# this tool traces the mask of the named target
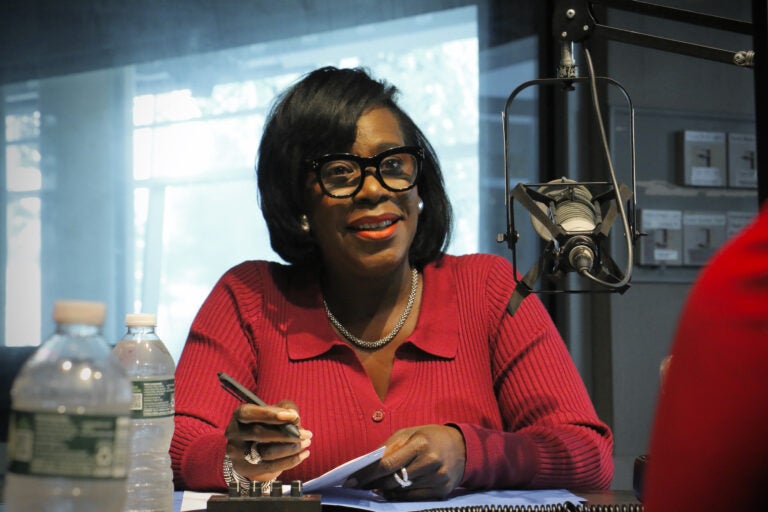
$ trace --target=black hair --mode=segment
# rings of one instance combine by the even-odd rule
[[[418,191],[423,203],[416,234],[409,252],[410,263],[420,269],[428,263],[439,259],[449,242],[452,222],[451,206],[447,196],[439,163],[433,148],[422,132],[413,121],[396,103],[397,88],[383,81],[375,80],[363,68],[345,69],[324,67],[309,73],[279,96],[268,115],[260,144],[256,169],[261,209],[269,231],[271,246],[287,263],[310,264],[321,261],[321,255],[314,241],[300,227],[300,216],[306,211],[304,203],[307,171],[307,161],[328,153],[349,151],[355,140],[357,120],[372,107],[386,107],[397,117],[406,145],[417,145],[423,148],[425,155],[421,174],[417,180]]]

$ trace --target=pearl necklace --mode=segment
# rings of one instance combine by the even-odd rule
[[[348,340],[358,347],[368,350],[377,349],[384,346],[393,340],[406,321],[410,313],[416,297],[418,286],[418,271],[414,268],[412,271],[411,288],[407,304],[403,313],[391,332],[384,337],[374,341],[370,341],[364,340],[356,336],[346,329],[332,313],[327,303],[323,298],[323,303],[328,318],[332,325]]]

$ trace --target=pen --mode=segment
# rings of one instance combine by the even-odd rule
[[[245,402],[261,406],[268,406],[265,402],[243,386],[229,375],[223,372],[219,372],[217,374],[223,388],[238,399]],[[289,424],[281,424],[279,427],[282,431],[294,437],[300,437],[300,435],[297,427],[293,424],[287,423]]]

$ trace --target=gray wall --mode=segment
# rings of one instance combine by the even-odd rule
[[[757,192],[751,191],[693,189],[677,185],[675,132],[685,129],[754,133],[753,71],[732,66],[614,42],[607,44],[607,64],[600,65],[596,72],[614,78],[628,90],[636,108],[638,204],[641,208],[725,210],[757,210]],[[601,415],[612,423],[616,440],[615,451],[616,471],[613,488],[631,489],[633,459],[647,450],[656,398],[659,388],[659,364],[670,348],[678,315],[700,268],[636,268],[632,288],[623,295],[590,298],[587,305],[569,306],[572,313],[586,308],[591,316],[581,323],[572,315],[570,326],[585,345],[591,345],[580,334],[591,333],[592,391]],[[607,24],[733,50],[752,49],[752,38],[609,10]],[[723,2],[716,0],[665,0],[665,5],[750,21],[750,2],[746,0]],[[606,117],[612,128],[614,156],[617,161],[629,158],[625,143],[627,114],[626,103],[617,95],[611,95]]]
[[[97,300],[109,305],[103,333],[111,338],[122,330],[122,317],[116,312],[129,310],[123,290],[129,279],[126,275],[125,250],[133,246],[124,242],[130,227],[124,213],[131,200],[125,185],[130,174],[131,134],[131,105],[125,90],[127,81],[125,68],[117,68],[42,80],[39,93],[43,127],[40,140],[41,168],[45,182],[54,184],[42,190],[42,237],[41,266],[48,270],[42,273],[42,301],[47,326],[50,306],[56,299],[67,298]],[[52,332],[52,325],[45,332]]]

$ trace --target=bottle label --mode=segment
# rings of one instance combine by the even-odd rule
[[[174,399],[175,395],[175,380],[173,378],[162,380],[136,380],[132,381],[132,394],[131,419],[139,419],[156,418],[173,416],[175,405]]]
[[[8,442],[8,471],[20,475],[95,479],[121,479],[126,478],[128,441],[131,420],[126,416],[62,414],[47,412],[35,412],[15,410],[11,412]]]

